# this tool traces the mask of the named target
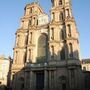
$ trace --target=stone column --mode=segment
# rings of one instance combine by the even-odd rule
[[[49,90],[55,90],[54,87],[55,87],[54,82],[54,70],[50,70],[52,71],[49,71]]]
[[[49,87],[48,85],[49,89],[50,90],[51,90],[51,71],[49,71]]]
[[[56,73],[58,72],[54,71],[54,86],[55,90],[57,90],[57,74]]]
[[[30,71],[30,90],[33,90],[33,73],[34,72]]]
[[[48,90],[48,71],[46,70],[44,70],[44,90]]]
[[[24,86],[24,90],[29,90],[30,86],[29,87],[30,81],[30,74],[29,76],[30,72],[28,71],[25,72],[25,77]]]

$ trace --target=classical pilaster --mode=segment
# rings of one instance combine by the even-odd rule
[[[44,90],[48,90],[48,71],[46,70],[44,70]]]
[[[36,87],[35,86],[36,81],[34,72],[31,70],[30,73],[30,90],[35,90]]]

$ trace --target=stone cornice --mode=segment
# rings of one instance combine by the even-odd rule
[[[57,12],[55,11],[60,11],[64,10],[64,6],[56,6],[58,7],[54,7],[50,10],[53,12],[54,11]]]
[[[14,47],[13,50],[18,49],[26,49],[26,46],[21,47],[17,46],[19,47]]]
[[[37,45],[33,44],[28,44],[27,47],[35,47]]]
[[[49,26],[49,24],[50,23],[39,26],[37,24],[36,26],[32,25],[29,26],[29,30],[39,30],[43,28],[43,29],[47,29]]]
[[[64,25],[64,21],[59,22],[61,21],[51,21],[49,25],[51,26],[52,25],[56,26],[60,25]]]
[[[78,38],[71,37],[67,37],[67,38],[64,39],[66,40],[78,40]]]
[[[65,17],[65,22],[75,22],[74,17],[67,17],[66,19]]]
[[[54,40],[50,40],[49,43],[60,43],[60,41]]]
[[[26,29],[21,28],[17,30],[15,34],[20,33],[27,33],[29,31]]]

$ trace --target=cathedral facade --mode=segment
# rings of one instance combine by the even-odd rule
[[[52,6],[50,12],[50,21],[48,15],[46,14],[37,2],[34,2],[26,5],[24,15],[21,19],[21,22],[20,27],[16,32],[16,38],[14,50],[14,61],[12,67],[12,80],[11,84],[12,90],[83,90],[83,79],[82,81],[83,76],[81,68],[80,59],[79,37],[79,33],[76,26],[75,20],[72,13],[71,0],[51,0]]]

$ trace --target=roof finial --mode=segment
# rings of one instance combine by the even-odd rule
[[[39,0],[35,0],[36,3],[39,4]]]

